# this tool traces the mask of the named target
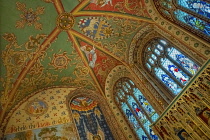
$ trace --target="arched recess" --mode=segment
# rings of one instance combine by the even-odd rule
[[[210,57],[210,46],[209,42],[198,37],[194,34],[186,30],[185,30],[181,27],[166,19],[159,13],[155,7],[154,2],[153,0],[144,0],[147,8],[147,10],[152,19],[156,22],[155,23],[154,29],[159,30],[159,32],[163,32],[163,34],[170,34],[172,40],[173,39],[179,40],[179,42],[186,46],[195,52],[198,52],[196,53],[201,55],[200,56],[206,60]]]
[[[114,117],[112,112],[107,104],[106,100],[99,94],[97,94],[97,92],[91,90],[83,89],[79,88],[81,89],[76,89],[76,90],[70,93],[69,94],[66,99],[66,104],[69,112],[70,120],[72,120],[73,123],[74,121],[75,126],[77,129],[78,137],[79,135],[78,128],[77,128],[76,123],[77,123],[76,120],[79,119],[80,115],[79,117],[78,113],[74,113],[72,112],[72,108],[70,105],[72,102],[73,101],[78,98],[87,98],[91,100],[97,105],[98,111],[90,114],[91,115],[96,114],[96,116],[101,116],[99,114],[100,114],[103,115],[108,126],[111,131],[112,135],[113,135],[114,139],[126,139],[119,126]],[[96,135],[95,136],[91,134],[93,137],[96,137]],[[96,134],[98,135],[100,135],[101,134]],[[98,114],[96,113],[100,113]],[[76,118],[78,119],[75,119]]]
[[[30,94],[20,101],[17,105],[13,107],[7,115],[2,126],[0,126],[0,137],[2,138],[4,134],[6,139],[12,139],[17,138],[21,139],[25,138],[30,139],[42,139],[46,133],[50,132],[52,129],[54,133],[49,134],[48,137],[52,136],[51,139],[56,138],[54,137],[61,138],[76,138],[76,129],[73,124],[69,117],[66,104],[65,103],[67,94],[77,88],[72,87],[62,86],[56,86],[58,87],[53,86],[53,87],[44,88]],[[66,132],[69,128],[71,131]]]
[[[108,76],[106,80],[105,87],[105,95],[109,104],[109,105],[114,113],[116,119],[120,125],[121,128],[123,128],[123,130],[126,135],[126,137],[130,139],[131,140],[139,137],[133,132],[136,130],[133,130],[131,125],[129,125],[129,123],[122,111],[119,108],[114,99],[113,92],[114,92],[113,89],[116,82],[121,78],[126,77],[130,79],[135,83],[139,90],[140,90],[147,100],[153,107],[158,114],[162,114],[161,113],[164,109],[162,105],[160,108],[160,105],[157,99],[153,95],[147,87],[147,83],[148,84],[145,78],[143,77],[140,81],[139,78],[136,76],[131,74],[128,69],[124,66],[123,65],[119,65],[112,69]]]
[[[168,91],[164,88],[161,86],[156,86],[160,83],[155,80],[154,79],[145,67],[145,63],[143,63],[144,56],[143,55],[144,49],[145,47],[149,41],[155,38],[162,38],[168,40],[175,46],[186,55],[188,56],[197,62],[197,64],[201,65],[204,64],[205,60],[205,57],[204,57],[194,50],[192,50],[181,43],[175,38],[174,38],[169,34],[161,30],[156,26],[155,25],[153,29],[149,28],[147,29],[147,33],[140,31],[136,35],[133,40],[130,46],[129,57],[129,63],[134,65],[135,67],[134,66],[133,70],[139,73],[142,73],[150,82],[154,88],[158,91],[159,95],[163,97],[169,104],[174,97],[174,95],[168,94]]]

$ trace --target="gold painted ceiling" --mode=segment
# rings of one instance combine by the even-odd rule
[[[105,81],[108,74],[116,65],[127,65],[126,60],[128,57],[128,50],[132,39],[136,33],[147,25],[152,22],[146,10],[145,5],[143,0],[0,0],[0,14],[1,52],[1,57],[0,62],[1,66],[0,81],[0,96],[1,102],[0,106],[1,122],[12,108],[25,97],[35,92],[48,87],[60,87],[58,86],[79,87],[95,90],[99,93],[104,94]]]

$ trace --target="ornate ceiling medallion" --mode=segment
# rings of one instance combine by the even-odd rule
[[[74,18],[71,13],[61,13],[57,19],[57,27],[61,29],[62,30],[68,30],[72,28],[74,24],[75,21]]]
[[[69,61],[71,61],[71,58],[70,60],[66,54],[68,53],[64,52],[63,54],[54,54],[53,57],[54,57],[51,63],[49,64],[55,67],[55,69],[62,69],[67,68]]]

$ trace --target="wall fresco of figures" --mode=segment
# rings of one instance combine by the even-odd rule
[[[94,140],[114,140],[114,138],[110,129],[98,104],[98,103],[89,98],[85,97],[79,97],[75,99],[70,103],[70,106],[75,123],[78,130],[79,135],[81,140],[89,140],[93,139]]]
[[[42,139],[42,140],[46,139],[57,140],[77,140],[77,137],[75,128],[73,124],[71,123],[65,123],[67,124],[62,124],[53,126],[36,129],[29,130],[21,132],[10,134],[6,135],[4,139],[5,140],[37,140]]]
[[[209,96],[210,90],[210,59],[207,64],[205,64],[203,68],[199,71],[199,75],[193,78],[193,79],[190,83],[183,91],[173,102],[170,106],[158,120],[154,123],[152,127],[155,132],[164,140],[178,139],[183,140],[195,139],[198,140],[209,140],[210,138],[210,94]]]

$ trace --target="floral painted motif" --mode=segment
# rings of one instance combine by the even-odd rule
[[[16,28],[25,28],[23,27],[27,24],[29,26],[30,26],[34,25],[35,29],[40,30],[42,30],[42,24],[37,21],[40,20],[39,14],[40,15],[42,15],[43,14],[45,9],[43,8],[45,7],[37,7],[36,11],[35,12],[32,8],[26,9],[26,5],[23,3],[17,2],[16,5],[18,10],[23,12],[22,13],[20,16],[21,18],[22,19],[16,22]]]

